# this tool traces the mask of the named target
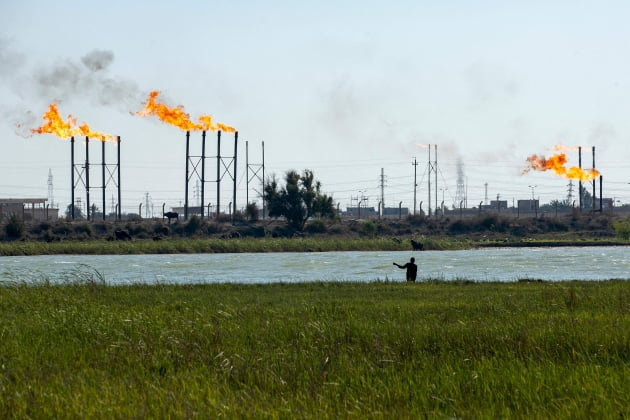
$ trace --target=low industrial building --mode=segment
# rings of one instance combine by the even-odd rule
[[[51,208],[47,203],[47,198],[0,198],[0,220],[4,221],[14,215],[25,221],[54,221],[58,220],[59,208]]]

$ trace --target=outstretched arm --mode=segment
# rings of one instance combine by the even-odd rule
[[[401,268],[405,268],[406,267],[402,266],[401,265],[394,262],[393,265],[398,266],[396,267],[403,269]]]

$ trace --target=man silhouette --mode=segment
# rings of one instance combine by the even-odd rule
[[[399,268],[402,269],[406,269],[406,280],[409,282],[415,282],[417,275],[417,266],[415,263],[415,258],[411,257],[409,262],[403,265],[398,264],[394,262],[393,265],[395,265]]]

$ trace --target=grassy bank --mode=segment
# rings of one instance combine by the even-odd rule
[[[315,238],[242,238],[222,239],[212,238],[202,239],[198,238],[190,239],[179,238],[156,241],[149,239],[125,241],[88,240],[78,241],[49,242],[30,241],[0,242],[0,256],[33,255],[61,255],[65,254],[86,255],[162,254],[197,253],[229,253],[302,252],[355,251],[408,251],[412,249],[409,240],[394,237],[358,238],[338,237],[319,237]],[[533,239],[521,240],[509,239],[487,240],[474,240],[459,238],[439,238],[423,237],[415,239],[422,242],[425,250],[456,250],[480,247],[520,247],[597,246],[627,246],[630,242],[595,239]]]
[[[417,284],[370,283],[366,284],[318,283],[311,284],[156,286],[109,287],[91,282],[64,286],[34,286],[16,285],[0,287],[0,418],[188,418],[192,417],[263,418],[506,418],[622,418],[630,415],[630,289],[625,281],[598,282],[489,284],[432,282]]]
[[[90,240],[86,241],[42,242],[31,241],[25,242],[0,242],[0,256],[29,255],[89,254],[93,255],[142,254],[212,253],[273,252],[312,252],[335,251],[384,251],[411,250],[410,240],[402,240],[392,237],[365,238],[322,237],[320,238],[243,238],[221,239],[214,238],[202,239],[167,239],[156,241],[150,239],[127,241]],[[426,249],[465,249],[473,246],[471,242],[463,240],[430,238],[423,239]]]

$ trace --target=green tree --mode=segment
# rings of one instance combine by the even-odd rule
[[[321,192],[321,182],[315,181],[313,172],[307,169],[301,174],[294,170],[288,171],[285,175],[285,187],[280,187],[275,175],[264,184],[264,199],[267,205],[270,217],[285,217],[289,226],[294,229],[302,231],[307,220],[312,217],[335,217],[335,211],[331,197]]]

